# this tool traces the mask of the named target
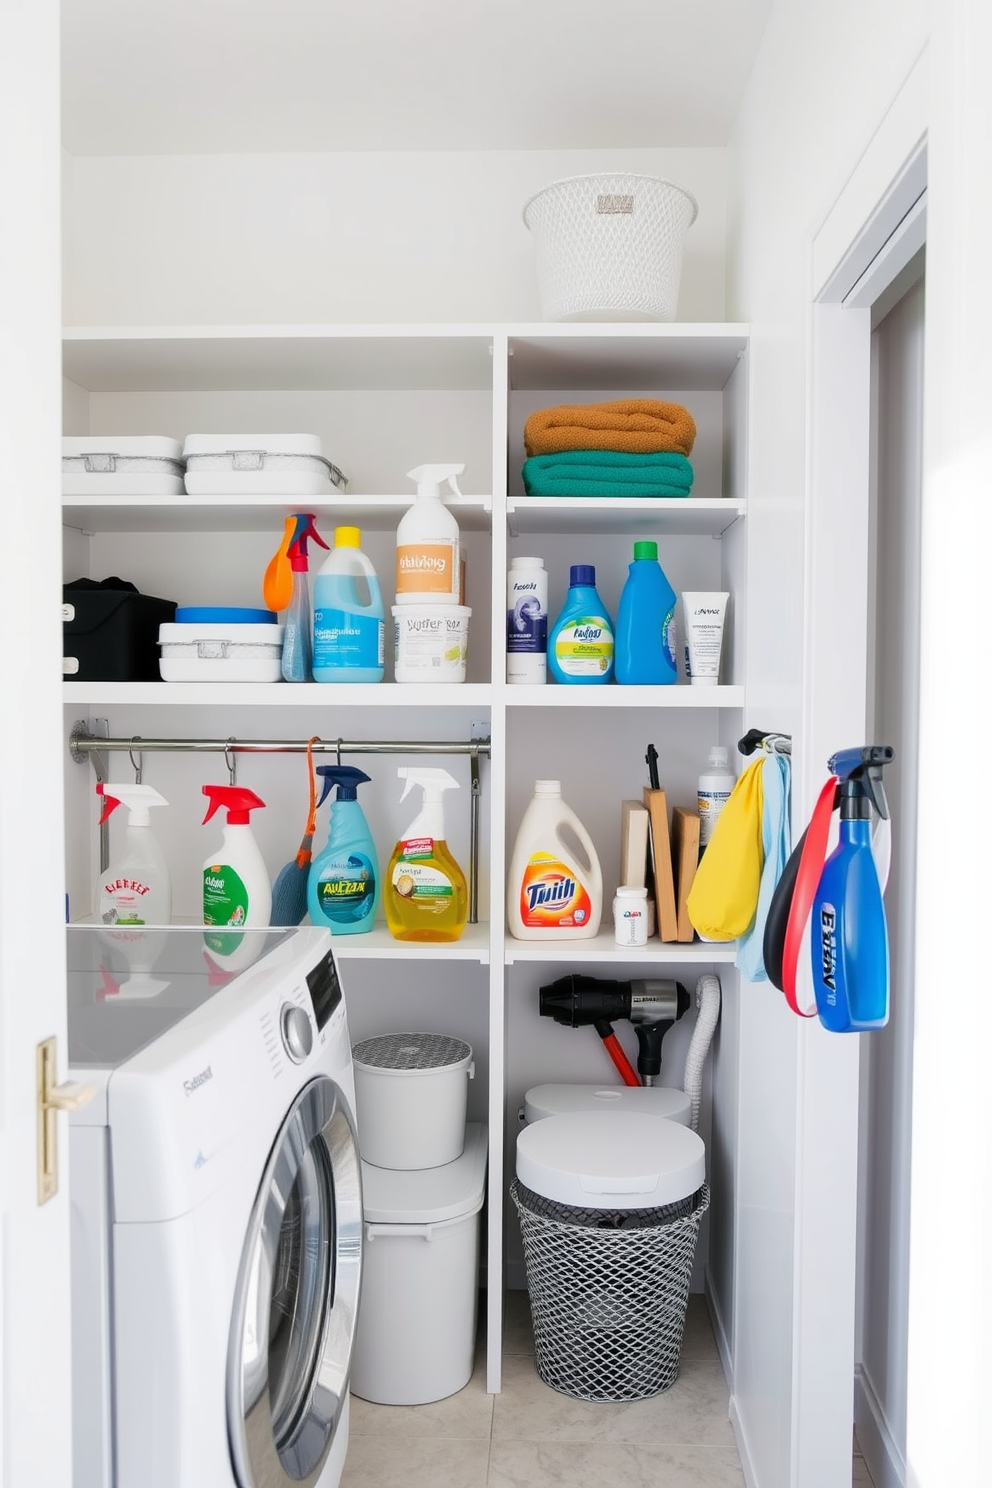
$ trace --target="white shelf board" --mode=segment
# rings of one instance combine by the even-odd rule
[[[670,708],[674,709],[741,708],[744,704],[744,690],[743,686],[692,687],[688,685],[651,686],[604,684],[551,685],[505,685],[502,695],[507,707],[540,708]]]
[[[392,531],[411,505],[412,495],[344,495],[327,499],[300,496],[284,498],[242,496],[210,497],[184,495],[158,499],[122,494],[99,498],[76,496],[63,498],[63,525],[89,532],[163,532],[272,531],[281,533],[284,517],[300,510],[313,511],[325,536],[336,525],[355,525],[367,531]],[[467,496],[446,498],[445,504],[455,515],[462,531],[491,531],[492,497]]]
[[[427,943],[395,940],[384,925],[378,925],[369,933],[358,935],[332,935],[334,956],[340,960],[359,959],[412,960],[457,960],[477,962],[488,965],[490,957],[490,929],[488,921],[475,924],[467,924],[459,941],[444,943]]]
[[[663,943],[654,937],[645,947],[633,949],[617,946],[611,927],[586,940],[526,941],[506,936],[504,958],[507,964],[526,962],[557,962],[572,963],[603,962],[633,964],[696,964],[734,963],[737,941],[716,944],[697,940],[691,943]]]
[[[446,325],[311,325],[163,327],[70,327],[63,332],[63,372],[71,381],[93,392],[436,389],[491,390],[493,384],[492,327]]]
[[[421,710],[447,707],[468,708],[489,708],[493,692],[489,684],[362,684],[358,683],[326,684],[247,683],[85,682],[63,682],[64,703],[79,706],[228,706],[273,709],[296,707],[336,709],[347,706],[407,708]]]
[[[507,503],[509,532],[514,536],[532,533],[578,535],[605,533],[630,535],[647,532],[669,535],[720,535],[745,513],[746,503],[742,500],[727,500],[719,498],[578,498],[574,501],[561,498],[524,497],[509,499]]]
[[[750,328],[742,324],[706,323],[581,324],[522,328],[506,327],[510,338],[510,387],[515,390],[629,391],[636,388],[658,397],[666,388],[687,391],[721,390],[746,352]]]

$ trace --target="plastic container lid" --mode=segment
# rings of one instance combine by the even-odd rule
[[[439,1223],[476,1212],[483,1204],[488,1150],[486,1125],[477,1123],[466,1123],[465,1144],[461,1156],[439,1167],[413,1170],[384,1169],[362,1161],[363,1214],[366,1222],[408,1224]]]
[[[175,614],[175,624],[277,624],[277,616],[275,612],[265,609],[230,607],[178,607]]]
[[[76,458],[89,454],[110,454],[164,459],[181,463],[183,456],[183,443],[167,436],[146,435],[140,436],[91,435],[87,436],[65,436],[62,440],[62,452],[64,458]]]
[[[549,1083],[533,1087],[526,1092],[524,1099],[525,1120],[529,1123],[557,1115],[581,1111],[603,1111],[614,1114],[620,1111],[631,1111],[663,1117],[688,1127],[691,1121],[691,1100],[682,1090],[660,1086],[638,1087],[615,1086],[606,1088],[590,1085]]]
[[[415,1074],[446,1069],[458,1069],[472,1062],[472,1048],[466,1041],[440,1034],[417,1032],[400,1032],[371,1038],[355,1045],[352,1051],[354,1063],[374,1073],[403,1074]]]
[[[595,569],[593,565],[580,564],[570,566],[570,587],[581,586],[595,586]]]
[[[643,540],[634,542],[633,555],[634,561],[646,560],[652,560],[657,561],[658,555],[658,545],[656,541],[650,540]]]
[[[522,1184],[547,1198],[578,1209],[637,1209],[663,1206],[693,1195],[705,1180],[705,1149],[701,1138],[688,1128],[658,1116],[627,1111],[578,1112],[547,1117],[523,1128],[516,1141],[516,1174]]]
[[[192,434],[187,436],[184,442],[184,452],[187,457],[200,455],[228,453],[247,450],[274,454],[301,455],[322,458],[322,443],[319,435],[298,433],[284,434],[241,433],[237,434]]]

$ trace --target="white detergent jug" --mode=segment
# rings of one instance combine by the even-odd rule
[[[518,832],[510,862],[507,901],[509,933],[521,940],[588,939],[599,933],[602,909],[602,874],[597,852],[583,824],[562,797],[560,781],[538,779]],[[574,854],[561,834],[565,825],[573,833],[586,857],[584,862]]]

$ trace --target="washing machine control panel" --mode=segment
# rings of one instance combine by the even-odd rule
[[[313,1032],[310,1018],[302,1007],[288,1003],[283,1005],[280,1015],[280,1026],[283,1044],[287,1054],[294,1063],[301,1064],[311,1051],[313,1044]]]

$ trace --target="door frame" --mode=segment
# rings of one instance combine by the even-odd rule
[[[0,737],[0,1316],[0,1480],[40,1488],[61,1488],[72,1479],[70,1289],[67,1115],[59,1115],[59,1193],[42,1206],[38,1202],[37,1044],[52,1035],[57,1039],[57,1079],[65,1077],[66,1041],[62,779],[64,750],[61,686],[60,476],[61,424],[60,64],[58,0],[6,0],[0,54],[0,199],[11,212],[0,236],[0,468],[3,472],[5,559],[0,611],[7,640],[0,650],[0,689],[5,715]]]

